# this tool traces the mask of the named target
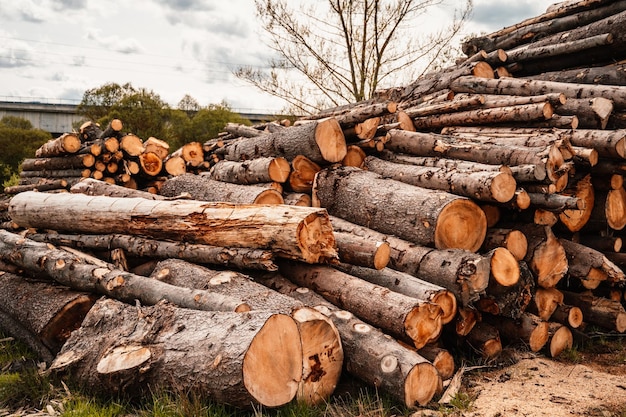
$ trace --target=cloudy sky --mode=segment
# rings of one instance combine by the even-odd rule
[[[255,18],[254,0],[0,0],[0,101],[36,101],[77,103],[86,89],[98,87],[109,82],[123,83],[130,82],[135,88],[149,88],[174,107],[185,94],[191,95],[203,106],[224,101],[237,111],[262,113],[278,111],[284,106],[278,99],[261,93],[232,75],[232,69],[244,65],[263,68],[270,53],[263,42],[263,34]],[[474,0],[474,9],[466,33],[489,33],[544,12],[555,0],[519,0],[512,2],[497,0]],[[433,11],[420,29],[447,19],[444,11]],[[450,6],[461,0],[447,0]]]

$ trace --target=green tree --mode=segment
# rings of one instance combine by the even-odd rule
[[[19,173],[19,167],[24,159],[34,157],[35,152],[39,147],[52,138],[50,133],[37,129],[33,129],[32,125],[28,120],[10,116],[5,116],[0,121],[0,149],[3,149],[0,153],[0,184],[4,184],[13,176]]]
[[[238,123],[249,125],[249,121],[233,111],[224,103],[219,105],[211,105],[196,112],[191,121],[190,128],[188,132],[188,136],[193,141],[198,141],[203,142],[209,139],[216,137],[219,132],[223,130],[224,126],[229,122]]]
[[[166,140],[167,138],[167,125],[170,114],[170,106],[162,100],[159,95],[150,90],[141,88],[123,97],[111,106],[104,121],[108,123],[111,119],[116,118],[122,120],[125,131],[133,133],[143,139],[146,139],[151,136]]]
[[[84,92],[82,100],[78,107],[77,112],[84,115],[88,119],[96,122],[102,119],[106,119],[112,106],[117,104],[125,97],[136,93],[135,88],[129,83],[122,85],[115,83],[108,83],[98,87],[89,89]]]
[[[472,7],[472,0],[464,0],[462,10],[451,19],[449,25],[443,25],[433,34],[422,32],[417,19],[426,15],[445,0],[336,0],[300,2],[298,10],[288,0],[255,0],[258,16],[269,37],[269,46],[279,57],[269,62],[269,70],[241,67],[234,74],[263,91],[286,100],[295,112],[312,113],[321,109],[364,100],[372,97],[376,89],[385,85],[390,87],[413,81],[421,73],[431,69],[435,63],[440,62],[452,39],[458,34]]]

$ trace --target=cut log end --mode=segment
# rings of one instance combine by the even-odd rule
[[[280,157],[278,158],[274,158],[269,165],[268,172],[271,180],[279,183],[283,183],[287,181],[291,172],[291,167],[289,162],[284,158]]]
[[[507,237],[506,243],[506,247],[517,260],[520,261],[524,259],[527,253],[528,247],[528,242],[525,234],[518,230],[512,230]]]
[[[249,393],[261,404],[271,407],[277,407],[288,403],[295,397],[302,377],[303,368],[302,357],[302,347],[299,330],[295,321],[289,316],[277,314],[270,317],[255,337],[245,355],[243,362],[243,374],[244,384]]]
[[[389,263],[390,259],[391,251],[389,243],[385,242],[379,242],[378,246],[374,255],[374,265],[373,265],[375,269],[380,270],[386,267]]]
[[[442,310],[438,305],[431,303],[423,303],[410,311],[406,316],[404,322],[405,333],[410,337],[415,346],[418,350],[428,343],[435,342],[440,335],[442,330]]]
[[[571,331],[565,326],[560,325],[553,334],[550,341],[549,345],[549,349],[551,357],[558,357],[561,353],[567,349],[571,349],[573,345],[573,336]]]
[[[456,199],[448,204],[442,209],[437,221],[434,240],[436,248],[441,249],[456,248],[469,250],[473,252],[477,251],[481,246],[485,238],[487,227],[487,222],[485,214],[480,207],[470,200],[462,199]]]
[[[578,307],[573,306],[570,310],[569,310],[567,318],[568,325],[573,328],[577,328],[581,326],[583,322],[583,315],[582,310]]]
[[[416,365],[410,370],[405,380],[404,389],[405,387],[405,405],[408,407],[414,407],[418,405],[424,406],[431,400],[437,391],[441,381],[438,373],[435,367],[431,364],[427,362],[423,362]]]
[[[276,190],[272,189],[268,189],[261,192],[254,200],[254,204],[260,204],[273,205],[284,204],[284,200],[281,193]]]
[[[492,179],[490,186],[491,194],[495,200],[502,203],[510,201],[515,195],[517,187],[516,181],[511,174],[505,173],[500,173]]]
[[[297,233],[298,237],[298,245],[302,253],[302,260],[311,263],[319,263],[327,261],[333,261],[338,259],[337,247],[329,220],[323,223],[318,213],[313,213],[308,216],[299,224]]]
[[[452,321],[456,315],[457,311],[457,302],[456,298],[452,292],[445,290],[444,291],[440,291],[433,297],[432,302],[440,307],[442,311],[441,320],[444,325]]]
[[[329,162],[334,163],[342,161],[347,152],[347,147],[344,134],[338,121],[334,118],[330,118],[318,123],[315,133],[315,140],[324,159]]]
[[[494,250],[491,257],[491,275],[497,283],[503,286],[508,287],[515,285],[520,280],[520,270],[518,261],[509,250],[503,247],[501,247]]]
[[[533,352],[537,352],[545,346],[548,341],[549,337],[549,323],[543,321],[538,323],[532,331],[530,335],[529,342],[529,347]]]

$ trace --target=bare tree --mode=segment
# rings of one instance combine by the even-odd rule
[[[410,82],[437,63],[442,63],[445,54],[450,51],[450,40],[458,34],[472,7],[472,0],[466,0],[462,10],[454,12],[454,16],[434,33],[425,33],[417,24],[419,18],[424,16],[436,6],[443,4],[444,0],[328,0],[324,2],[301,2],[298,10],[291,8],[294,3],[283,0],[255,0],[258,15],[265,31],[269,34],[269,47],[276,52],[279,58],[270,61],[268,70],[245,67],[239,68],[234,74],[262,90],[287,101],[293,111],[305,114],[315,112],[321,109],[369,99],[380,86],[398,86],[397,82]]]

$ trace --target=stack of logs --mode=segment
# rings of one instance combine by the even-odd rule
[[[626,2],[587,0],[559,4],[542,15],[464,44],[468,58],[443,72],[427,74],[408,86],[381,91],[376,99],[323,111],[293,123],[268,123],[257,126],[227,125],[218,138],[168,154],[148,150],[150,140],[137,140],[133,156],[119,138],[123,170],[134,161],[163,179],[157,188],[121,180],[118,173],[74,182],[69,193],[19,191],[5,208],[19,234],[0,231],[0,266],[3,291],[0,306],[0,326],[27,341],[58,372],[69,372],[92,389],[140,393],[156,385],[199,391],[215,400],[242,407],[283,405],[295,398],[311,403],[323,401],[332,393],[343,370],[390,394],[407,407],[428,404],[455,370],[450,348],[468,347],[486,358],[497,357],[505,344],[523,344],[530,350],[556,356],[592,331],[626,332],[624,255],[620,253],[626,218],[626,192],[622,178],[626,170],[626,85],[623,65],[613,63],[626,57],[623,24]],[[115,136],[113,123],[104,133],[88,123],[74,139],[76,150],[51,151],[46,144],[23,172],[52,171],[46,160],[84,160],[87,147]],[[28,302],[33,311],[18,308]]]

